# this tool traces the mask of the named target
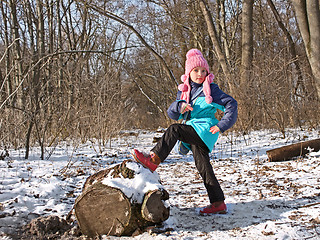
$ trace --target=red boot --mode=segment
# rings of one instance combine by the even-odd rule
[[[133,149],[131,153],[135,160],[140,163],[145,167],[154,172],[158,166],[161,162],[161,161],[159,157],[153,153],[150,155],[145,156],[144,154],[136,149]]]
[[[224,202],[220,204],[221,205],[216,206],[213,204],[212,204],[209,206],[201,210],[200,209],[200,213],[201,215],[218,214],[226,214],[227,212],[227,208],[225,203]]]

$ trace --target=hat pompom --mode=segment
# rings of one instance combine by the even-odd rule
[[[178,90],[182,92],[184,92],[188,91],[188,86],[185,84],[181,84],[178,86]]]
[[[205,99],[206,103],[210,104],[211,102],[212,104],[213,98],[210,96],[206,96]]]
[[[184,74],[181,76],[181,81],[184,82],[186,81],[188,77]]]
[[[202,56],[202,53],[197,49],[192,49],[188,51],[186,55],[187,59],[189,59],[189,58],[197,55]]]

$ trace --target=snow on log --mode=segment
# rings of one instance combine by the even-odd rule
[[[130,236],[136,231],[167,220],[169,216],[169,208],[164,200],[169,200],[169,194],[163,187],[160,182],[159,176],[156,172],[152,172],[135,162],[130,160],[125,160],[122,163],[96,173],[87,178],[80,196],[76,199],[74,207],[75,214],[82,233],[90,237],[102,235],[123,236]]]
[[[294,157],[303,156],[308,153],[311,151],[309,150],[315,151],[319,151],[320,149],[320,139],[316,139],[308,141],[307,141],[294,144],[274,149],[267,151],[267,155],[270,162],[283,161],[288,160]]]

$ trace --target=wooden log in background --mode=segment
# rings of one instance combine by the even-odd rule
[[[307,141],[285,146],[267,151],[267,155],[270,162],[285,161],[291,159],[295,157],[304,156],[308,153],[309,153],[309,148],[313,149],[313,151],[319,151],[320,149],[320,139],[316,139],[308,141]]]
[[[136,174],[147,174],[146,178],[150,178],[150,174],[155,174],[144,168],[141,165],[130,160],[126,160],[121,163],[111,168],[100,171],[87,178],[80,196],[76,199],[74,207],[76,217],[82,233],[90,237],[102,235],[121,236],[130,236],[135,232],[164,221],[168,219],[169,215],[169,207],[165,206],[164,201],[170,198],[167,192],[163,187],[145,192],[142,203],[132,201],[132,197],[126,196],[122,190],[105,184],[103,182],[105,178],[128,179],[133,180]],[[136,172],[126,166],[129,162],[137,165],[139,172]],[[122,184],[126,185],[126,181]]]

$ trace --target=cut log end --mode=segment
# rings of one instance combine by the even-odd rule
[[[146,194],[144,201],[141,208],[141,213],[144,219],[151,222],[156,223],[160,223],[168,219],[169,217],[169,207],[166,207],[163,201],[169,199],[168,195],[169,196],[166,190],[162,189],[163,190],[158,190],[152,191]]]
[[[123,194],[120,190],[113,188],[100,184],[95,184],[84,193],[82,198],[78,199],[75,205],[75,213],[81,229],[82,233],[90,237],[104,234],[108,235],[121,236],[129,222],[131,213],[131,205],[129,201]]]

